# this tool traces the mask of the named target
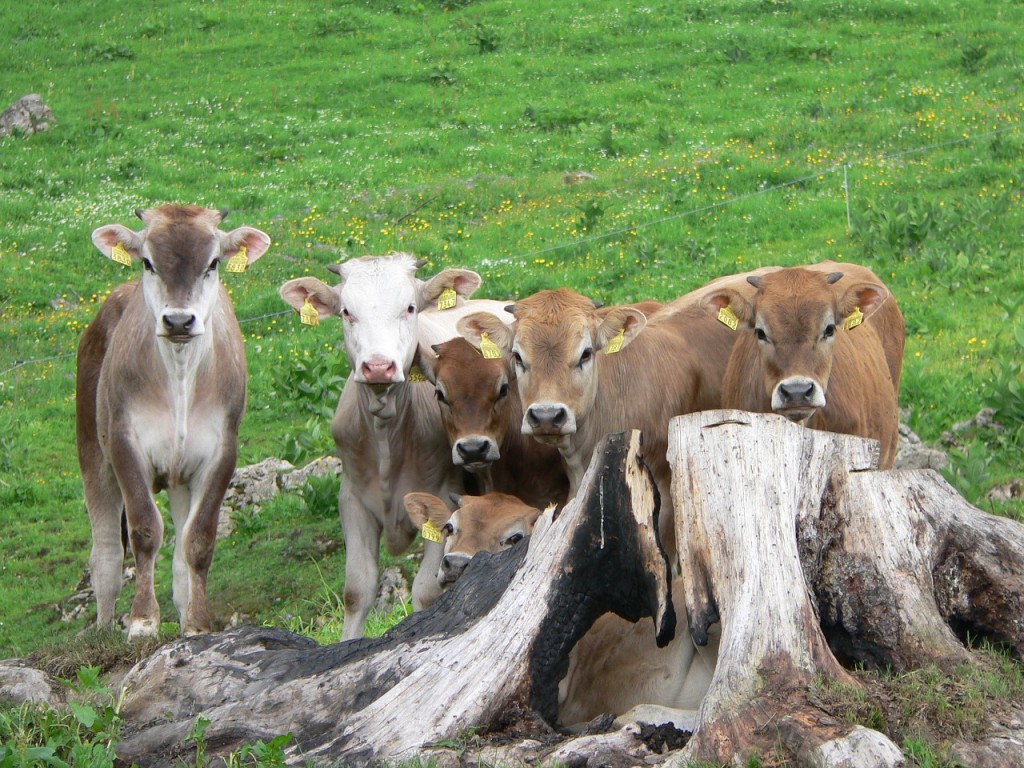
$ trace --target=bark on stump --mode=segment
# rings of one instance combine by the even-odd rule
[[[670,425],[669,449],[682,575],[687,585],[686,607],[695,641],[701,644],[711,623],[721,621],[720,659],[692,738],[678,758],[731,762],[749,755],[770,753],[782,744],[801,764],[884,766],[902,763],[901,751],[881,733],[837,722],[815,706],[810,695],[818,676],[853,683],[831,649],[846,659],[905,671],[928,663],[971,660],[960,638],[968,632],[1008,644],[1019,657],[1024,649],[1024,526],[972,508],[933,471],[901,472],[864,471],[877,467],[877,443],[859,438],[805,429],[778,416],[714,410],[675,418]]]
[[[356,640],[325,647],[281,630],[249,628],[179,640],[138,665],[124,681],[129,693],[123,711],[129,725],[117,755],[142,766],[166,764],[170,758],[190,752],[183,742],[200,712],[212,722],[204,733],[208,755],[223,755],[246,743],[291,732],[294,738],[290,760],[357,764],[414,757],[423,747],[476,727],[498,725],[507,713],[533,709],[550,723],[557,717],[557,683],[567,667],[569,650],[600,615],[610,610],[632,621],[651,616],[661,644],[671,639],[675,628],[668,563],[657,541],[657,492],[643,460],[639,433],[612,435],[599,447],[579,493],[528,547],[521,545],[501,555],[476,557],[460,580],[430,608],[405,620],[382,638]]]

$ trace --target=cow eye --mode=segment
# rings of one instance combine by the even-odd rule
[[[836,330],[835,325],[830,323],[825,327],[824,332],[824,338],[830,338],[834,336]]]
[[[589,347],[582,352],[577,365],[577,367],[581,367],[591,360],[593,356],[593,349]]]
[[[502,383],[498,391],[497,396],[498,400],[503,399],[508,396],[509,390],[509,385],[506,383]]]
[[[143,258],[142,260],[145,271],[150,272],[154,272],[154,268],[152,263],[148,258]]]
[[[208,268],[208,274],[212,274],[216,272],[218,268],[220,262],[220,258],[214,258],[211,262]]]
[[[522,532],[517,532],[506,538],[505,545],[510,547],[521,541],[524,537]]]
[[[756,337],[759,342],[767,342],[767,336],[762,328],[756,328],[754,332]]]
[[[437,401],[443,404],[448,405],[448,401],[445,396],[443,392],[439,387],[435,391],[435,396]]]
[[[352,317],[350,313],[347,309],[348,308],[343,308],[341,312],[342,315],[345,320],[352,321]]]
[[[513,357],[515,365],[518,369],[525,371],[525,365],[521,356],[518,351],[513,351]]]
[[[442,533],[448,535],[452,535],[454,531],[452,524],[448,521],[441,529]]]
[[[414,304],[409,304],[406,310],[406,314],[410,316],[414,314],[415,314],[416,308]]]

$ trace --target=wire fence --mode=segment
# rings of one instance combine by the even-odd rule
[[[718,202],[623,227],[526,252],[509,258],[513,259],[530,260],[550,253],[634,233],[674,221],[727,208],[758,197],[777,193],[795,186],[803,186],[834,174],[843,173],[843,188],[845,199],[848,232],[852,228],[851,203],[852,196],[848,172],[849,168],[864,161],[867,155],[862,155],[860,159],[848,159],[820,171],[778,184],[762,188]],[[1015,133],[1018,129],[1017,125],[894,152],[869,155],[873,160],[887,162],[955,146],[973,143],[1005,133]],[[5,376],[22,367],[74,357],[76,352],[65,352],[40,358],[14,361],[10,367],[0,371],[0,376]],[[291,314],[291,309],[238,320],[240,324],[247,324]]]

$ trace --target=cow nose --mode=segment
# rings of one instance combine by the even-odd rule
[[[456,444],[456,450],[461,460],[465,463],[476,463],[489,461],[489,457],[491,445],[491,441],[484,437],[477,436],[460,439]]]
[[[534,404],[526,411],[526,418],[529,425],[534,432],[560,432],[568,420],[568,410],[563,404]]]
[[[175,311],[173,312],[165,312],[162,316],[162,322],[165,330],[168,336],[190,336],[196,324],[196,317],[194,313],[183,311]]]
[[[450,583],[456,581],[461,575],[467,566],[470,560],[470,556],[459,553],[451,553],[443,557],[441,564],[441,570],[444,583]]]
[[[388,384],[393,381],[397,370],[395,363],[393,361],[381,360],[371,360],[362,363],[362,373],[367,383]]]
[[[778,390],[779,396],[784,406],[789,405],[810,405],[814,397],[816,386],[816,382],[808,379],[792,379],[781,382],[778,386]]]

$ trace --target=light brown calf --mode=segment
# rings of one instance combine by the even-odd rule
[[[459,337],[420,351],[418,359],[425,374],[434,386],[442,418],[452,449],[452,463],[473,472],[479,478],[482,492],[497,492],[513,494],[531,506],[543,507],[552,502],[564,503],[568,489],[568,480],[557,449],[538,443],[521,432],[522,406],[508,357],[486,358],[464,338]]]
[[[156,634],[160,622],[153,580],[154,562],[163,539],[163,522],[151,494],[166,489],[176,534],[173,561],[173,596],[184,635],[211,630],[206,591],[207,574],[212,562],[219,508],[236,462],[237,433],[245,403],[246,367],[241,335],[227,292],[219,281],[218,264],[235,256],[248,266],[269,248],[269,236],[248,226],[225,233],[218,228],[224,213],[196,207],[169,205],[137,213],[145,226],[138,233],[116,223],[95,229],[92,242],[109,258],[143,264],[141,282],[123,284],[113,291],[81,338],[78,353],[77,386],[77,449],[92,530],[91,577],[97,601],[97,625],[112,625],[115,602],[121,588],[123,513],[136,563],[137,586],[129,617],[129,638]]]
[[[524,408],[522,431],[542,442],[557,447],[567,467],[570,483],[570,499],[576,492],[599,440],[608,433],[632,429],[643,431],[646,462],[653,471],[662,497],[661,536],[671,561],[675,556],[669,469],[666,459],[668,423],[673,416],[721,406],[721,384],[735,335],[709,315],[692,297],[684,296],[646,317],[638,308],[626,306],[597,309],[591,300],[565,288],[540,292],[515,303],[512,329],[487,314],[469,315],[459,323],[459,331],[478,347],[483,333],[515,361],[518,385]]]
[[[898,439],[898,390],[905,334],[902,314],[886,286],[866,268],[827,261],[824,266],[782,269],[746,279],[755,290],[753,295],[728,288],[716,292],[704,299],[713,314],[726,310],[739,318],[738,336],[725,377],[723,406],[758,412],[775,412],[813,428],[878,439],[881,446],[880,467],[885,469],[893,466]]]

